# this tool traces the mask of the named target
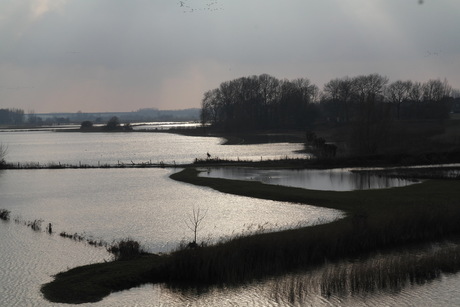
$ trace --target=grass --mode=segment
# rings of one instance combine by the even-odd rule
[[[300,305],[308,301],[310,295],[320,295],[326,298],[333,296],[340,298],[358,295],[363,296],[370,293],[382,292],[398,293],[405,287],[412,285],[422,285],[441,277],[441,275],[454,273],[460,271],[460,245],[441,244],[436,246],[415,247],[400,251],[387,253],[374,253],[371,257],[331,263],[310,272],[302,272],[291,274],[279,279],[270,288],[271,295],[278,301],[288,301],[294,305]]]
[[[155,267],[159,266],[163,263],[164,259],[155,255],[142,255],[134,261],[117,261],[93,264],[79,267],[57,274],[54,281],[43,286],[41,290],[47,300],[54,302],[79,304],[99,301],[104,297],[115,291],[123,290],[153,281],[151,277],[145,274]]]
[[[282,201],[311,204],[342,210],[348,213],[347,218],[328,224],[236,239],[224,244],[197,250],[185,250],[172,255],[173,260],[168,272],[171,281],[180,281],[185,280],[190,283],[238,283],[301,268],[306,268],[321,264],[326,260],[336,260],[346,257],[354,257],[380,249],[389,249],[413,243],[440,240],[447,235],[460,234],[460,226],[457,222],[460,217],[460,208],[457,198],[460,194],[460,181],[432,181],[397,189],[375,190],[344,192],[316,191],[267,185],[259,183],[249,184],[243,181],[233,181],[196,177],[196,170],[188,169],[171,177],[187,182],[208,186],[223,192]]]
[[[270,233],[262,233],[246,237],[239,237],[202,248],[178,250],[168,255],[148,257],[144,256],[130,260],[85,266],[84,272],[77,270],[58,274],[56,279],[41,289],[47,299],[55,301],[60,292],[69,287],[79,292],[80,298],[95,299],[98,287],[102,287],[98,299],[108,294],[108,288],[114,291],[128,288],[141,282],[164,282],[189,286],[221,284],[240,284],[256,279],[280,275],[299,270],[307,270],[320,266],[326,262],[366,256],[376,251],[385,251],[414,244],[438,241],[458,236],[460,232],[460,180],[428,180],[422,183],[401,188],[344,192],[318,191],[271,185],[254,182],[198,177],[198,171],[192,168],[170,175],[173,179],[197,185],[210,187],[222,192],[265,199],[307,204],[342,210],[347,213],[347,217],[332,223]],[[114,280],[112,270],[119,271],[119,276]],[[73,275],[78,275],[80,279],[73,279]]]

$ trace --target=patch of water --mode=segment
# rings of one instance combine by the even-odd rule
[[[285,169],[279,170],[274,170],[250,168],[208,168],[203,170],[199,175],[203,177],[233,179],[239,180],[258,181],[262,183],[317,190],[350,191],[355,190],[378,189],[400,187],[416,183],[416,181],[404,179],[379,176],[369,173],[356,173],[352,172],[347,169],[315,170],[306,169],[298,170]]]

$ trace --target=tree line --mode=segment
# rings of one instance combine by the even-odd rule
[[[388,77],[377,74],[363,75],[352,77],[335,78],[325,84],[322,90],[305,78],[300,78],[292,80],[278,79],[267,74],[256,76],[243,77],[221,83],[219,87],[205,92],[202,100],[201,117],[202,124],[210,124],[214,127],[230,131],[240,131],[244,130],[281,128],[292,129],[308,129],[312,123],[319,121],[336,122],[368,122],[409,119],[443,119],[448,117],[455,97],[460,97],[459,91],[452,88],[446,80],[433,79],[423,83],[419,82],[398,80],[390,83]]]
[[[10,108],[6,108],[4,109],[0,109],[0,125],[8,125],[12,126],[25,125],[31,125],[36,126],[43,125],[62,124],[66,124],[70,123],[69,118],[62,117],[58,117],[46,118],[45,120],[41,117],[37,116],[33,111],[29,111],[29,113],[25,114],[24,110],[20,109]]]
[[[3,125],[15,125],[22,124],[24,121],[24,111],[20,109],[0,109],[0,124]]]

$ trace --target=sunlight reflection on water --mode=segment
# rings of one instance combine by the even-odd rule
[[[293,204],[260,200],[223,194],[210,189],[175,182],[167,178],[173,170],[159,169],[105,169],[101,170],[16,170],[0,171],[0,209],[10,209],[13,217],[19,216],[24,220],[44,219],[44,224],[51,222],[55,231],[51,236],[43,232],[35,232],[22,224],[0,221],[0,297],[2,306],[63,306],[63,304],[51,304],[43,299],[39,291],[40,285],[51,280],[52,275],[75,266],[106,260],[111,257],[104,248],[97,248],[59,237],[58,232],[78,233],[109,241],[129,236],[139,241],[151,251],[170,251],[182,240],[190,240],[190,231],[186,229],[184,221],[193,209],[198,207],[209,210],[202,229],[199,233],[200,241],[209,237],[216,239],[263,225],[269,228],[296,226],[298,222],[307,223],[326,222],[342,216],[340,212]],[[127,162],[163,161],[190,162],[195,158],[205,158],[206,151],[222,158],[271,158],[302,155],[291,153],[300,148],[300,144],[280,144],[237,146],[221,146],[219,139],[186,137],[160,133],[150,134],[72,134],[41,131],[37,132],[0,132],[1,139],[9,148],[7,160],[23,162],[59,162],[76,164],[80,161],[95,164],[99,161],[115,163],[119,160]],[[175,292],[162,285],[147,285],[127,291],[112,294],[101,302],[84,306],[294,306],[285,298],[273,298],[273,284],[283,280],[256,283],[237,288],[215,289],[203,295]],[[405,289],[396,295],[385,293],[366,297],[326,299],[313,294],[307,303],[295,306],[412,306],[448,306],[459,305],[460,278],[454,274],[434,281],[427,285]]]
[[[344,169],[320,170],[312,170],[308,169],[300,170],[273,170],[250,168],[206,168],[199,175],[205,177],[257,181],[270,184],[318,190],[348,191],[355,190],[376,189],[400,187],[416,183],[416,181],[396,178],[392,178],[365,173],[354,173]]]

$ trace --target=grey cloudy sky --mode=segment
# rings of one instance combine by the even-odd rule
[[[385,75],[392,81],[409,79],[415,81],[446,78],[454,88],[460,88],[460,0],[424,0],[422,5],[418,0],[131,0],[0,0],[0,108],[18,108],[39,113],[46,112],[74,112],[133,111],[140,108],[179,109],[200,106],[203,92],[218,87],[221,82],[244,76],[266,73],[281,79],[308,78],[319,87],[333,78],[374,73]]]

